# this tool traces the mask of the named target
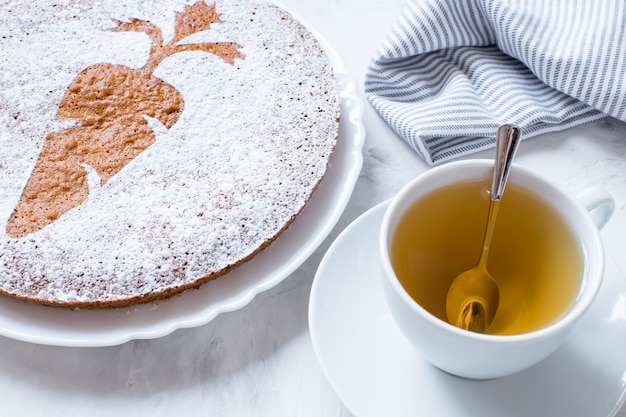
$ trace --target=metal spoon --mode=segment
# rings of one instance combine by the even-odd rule
[[[477,265],[457,276],[451,285],[447,294],[446,307],[447,316],[450,323],[463,329],[481,333],[485,332],[493,321],[499,302],[499,289],[496,282],[487,270],[487,260],[500,202],[508,178],[510,167],[520,141],[520,129],[516,126],[506,124],[499,127],[496,137],[496,153],[494,166],[488,217],[481,255]]]

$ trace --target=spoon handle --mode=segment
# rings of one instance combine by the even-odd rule
[[[496,135],[496,151],[492,186],[491,201],[500,201],[509,175],[510,167],[519,144],[521,136],[521,131],[519,127],[509,124],[503,124],[498,129]]]

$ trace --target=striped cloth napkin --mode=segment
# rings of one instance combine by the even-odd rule
[[[503,123],[514,123],[521,127],[525,138],[580,125],[610,116],[626,121],[626,0],[410,0],[404,12],[373,58],[366,72],[365,91],[369,101],[389,125],[412,146],[425,161],[431,165],[494,146],[496,128]]]

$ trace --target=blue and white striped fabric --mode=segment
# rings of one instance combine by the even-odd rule
[[[410,0],[403,14],[375,55],[366,73],[365,91],[371,104],[395,131],[407,141],[427,163],[434,164],[493,146],[497,127],[503,123],[514,123],[522,128],[524,138],[579,125],[611,116],[626,121],[626,0]]]

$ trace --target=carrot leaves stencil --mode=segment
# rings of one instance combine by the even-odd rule
[[[149,22],[135,19],[125,22],[116,22],[115,32],[143,32],[152,40],[149,59],[144,67],[137,69],[106,63],[92,65],[81,72],[70,85],[59,105],[57,119],[63,121],[74,121],[74,126],[48,135],[30,178],[27,182],[20,199],[7,225],[7,234],[12,237],[22,237],[42,229],[86,200],[89,193],[88,175],[96,174],[102,186],[125,166],[156,141],[156,137],[145,117],[157,120],[168,129],[178,122],[184,108],[183,96],[171,85],[153,75],[154,70],[166,58],[179,52],[200,51],[216,55],[229,64],[243,58],[236,43],[207,43],[177,44],[184,38],[198,32],[209,30],[211,25],[222,21],[214,6],[201,1],[176,14],[174,39],[164,45],[161,29]]]

